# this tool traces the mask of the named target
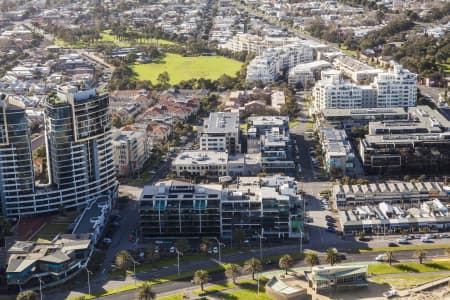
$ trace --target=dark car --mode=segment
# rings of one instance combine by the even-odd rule
[[[333,224],[335,223],[327,222],[327,226],[330,227],[334,227],[337,225]]]
[[[331,233],[335,233],[336,231],[334,227],[328,227],[326,231],[327,231]]]
[[[399,246],[395,243],[391,242],[387,244],[389,245],[387,246],[392,247],[397,247]]]
[[[333,220],[335,219],[331,216],[330,215],[326,215],[325,218],[328,219],[333,219]]]

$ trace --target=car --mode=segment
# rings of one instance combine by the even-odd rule
[[[327,222],[332,223],[336,223],[336,220],[334,219],[326,219]]]
[[[148,173],[152,175],[156,174],[156,171],[149,171]]]
[[[430,238],[424,237],[421,239],[421,242],[426,243],[433,243],[433,242]]]
[[[216,254],[219,252],[218,247],[213,247],[212,250],[213,253]]]
[[[398,296],[398,292],[395,290],[390,290],[388,291],[383,293],[383,295],[384,297],[390,299],[388,298],[392,298]]]
[[[449,235],[446,233],[442,233],[441,235],[440,233],[440,238],[449,238]]]
[[[325,218],[328,219],[335,219],[330,215],[326,215]]]
[[[111,238],[106,237],[104,238],[103,238],[102,242],[106,244],[111,244],[113,242]]]
[[[396,241],[400,244],[409,244],[409,243],[408,239],[404,238],[401,238]]]
[[[388,247],[398,247],[398,245],[397,244],[393,242],[389,242],[388,245]]]
[[[374,259],[377,261],[387,261],[388,258],[386,253],[382,253],[384,254],[380,254]]]
[[[335,233],[336,231],[334,227],[328,227],[326,231],[327,231],[331,233]]]
[[[309,147],[308,151],[310,151],[310,152],[315,150],[314,147]]]
[[[335,227],[337,226],[333,223],[329,222],[327,222],[327,226],[330,227]]]
[[[300,165],[298,167],[298,172],[301,173],[302,171],[302,169]]]
[[[174,253],[176,252],[176,248],[173,246],[171,246],[169,250],[169,252],[173,254]]]

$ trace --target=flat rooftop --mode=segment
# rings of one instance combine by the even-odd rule
[[[235,132],[239,130],[239,116],[237,113],[217,112],[211,112],[208,118],[204,120],[203,132],[208,134],[209,133],[220,133]]]
[[[192,150],[186,151],[180,153],[174,160],[172,165],[190,165],[194,164],[199,165],[222,164],[226,164],[228,160],[228,153],[223,151],[211,151]]]

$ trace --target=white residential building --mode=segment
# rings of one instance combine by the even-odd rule
[[[271,105],[276,111],[280,112],[281,108],[285,103],[285,96],[283,91],[274,91],[271,96]]]
[[[319,111],[328,108],[359,108],[363,107],[362,102],[362,89],[354,84],[344,81],[339,71],[333,70],[328,71],[323,71],[321,80],[317,82],[313,89],[313,94],[315,101],[315,109]]]
[[[238,113],[211,112],[208,119],[205,119],[202,131],[200,137],[200,149],[204,151],[208,151],[212,150],[217,151],[227,151],[232,154],[241,152],[240,138],[239,115]]]
[[[352,148],[348,140],[347,135],[343,129],[327,128],[321,128],[319,131],[319,135],[322,148],[324,156],[324,166],[327,171],[333,175],[346,175],[354,170],[354,163],[355,155],[352,150]]]
[[[305,63],[313,61],[313,49],[307,45],[306,45],[299,42],[274,48],[267,49],[262,55],[258,56],[250,62],[247,68],[247,82],[251,82],[259,80],[265,83],[275,81],[279,75],[300,63]]]
[[[387,72],[380,73],[374,80],[373,85],[377,92],[377,107],[411,107],[416,106],[417,100],[417,75],[405,69],[400,65],[392,62],[393,67]]]
[[[151,152],[151,144],[145,130],[140,130],[138,131],[121,131],[114,134],[112,142],[114,165],[118,176],[129,176],[138,175],[139,173],[150,156]]]
[[[380,73],[375,77],[374,82],[370,85],[358,85],[343,80],[339,71],[331,70],[322,72],[322,79],[316,83],[313,89],[314,103],[314,109],[318,111],[329,108],[364,108],[387,107],[411,107],[416,106],[417,98],[417,76],[397,64],[393,64],[393,66],[389,71]]]
[[[315,83],[316,78],[320,78],[321,71],[331,68],[333,66],[329,62],[321,60],[315,61],[307,63],[301,64],[296,65],[294,68],[290,69],[288,76],[288,81],[291,86],[295,86],[301,84],[304,88],[307,84],[311,85]]]

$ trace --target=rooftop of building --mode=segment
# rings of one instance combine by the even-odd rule
[[[235,113],[217,112],[211,112],[208,118],[204,120],[203,133],[220,133],[235,132],[239,130],[239,114]]]
[[[14,243],[8,251],[10,255],[8,263],[7,272],[10,273],[21,272],[33,264],[38,261],[43,261],[51,263],[61,263],[70,260],[69,254],[76,250],[84,250],[90,248],[91,240],[88,234],[63,234],[55,237],[56,238],[52,241],[44,243],[27,241],[18,241]]]
[[[358,194],[362,195],[371,194],[394,193],[404,193],[439,192],[446,193],[443,184],[439,182],[419,182],[415,183],[405,182],[395,182],[391,183],[376,183],[357,185],[341,185],[341,184],[333,186],[333,193],[336,194],[340,193],[344,193],[348,195],[354,195]]]
[[[289,123],[289,117],[285,116],[255,116],[253,117],[249,117],[248,120],[252,125],[257,127],[262,126],[278,126],[278,127],[286,125]]]
[[[174,159],[173,164],[176,165],[194,165],[192,164],[200,165],[221,164],[227,164],[228,160],[228,153],[224,151],[212,151],[192,150],[182,152]]]
[[[76,221],[73,233],[78,234],[87,233],[91,233],[96,223],[92,221],[102,217],[104,218],[108,216],[104,216],[105,207],[110,207],[110,200],[108,196],[99,196],[92,202],[91,202],[89,206],[85,208],[83,212]]]
[[[145,185],[141,194],[140,199],[149,199],[148,196],[153,196],[157,197],[159,196],[163,197],[168,195],[172,193],[177,193],[200,194],[211,193],[216,195],[219,199],[218,195],[222,190],[222,186],[218,184],[193,184],[189,182],[185,181],[175,180],[170,180],[168,181],[163,181],[159,182],[154,185]]]
[[[310,71],[316,68],[322,68],[329,67],[333,66],[327,61],[323,60],[317,60],[319,61],[314,61],[312,62],[299,64],[297,65],[289,71],[289,73],[293,73],[305,71]]]
[[[346,117],[359,116],[368,115],[366,116],[375,115],[403,115],[407,116],[408,114],[405,109],[400,107],[394,108],[373,108],[351,109],[341,109],[327,108],[322,110],[322,114],[325,118],[338,117]]]

